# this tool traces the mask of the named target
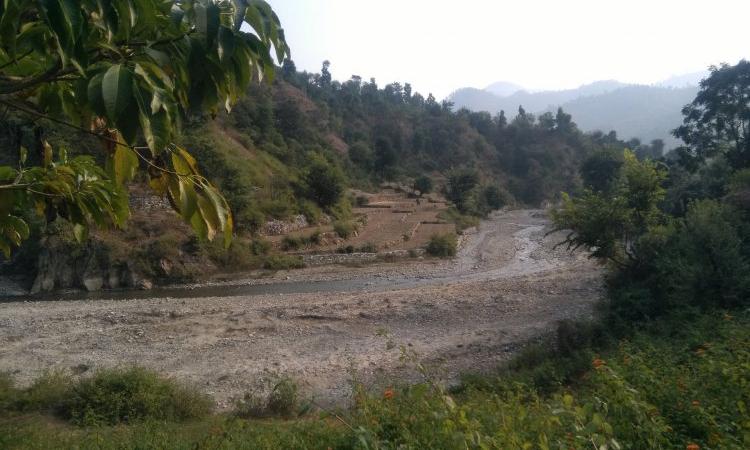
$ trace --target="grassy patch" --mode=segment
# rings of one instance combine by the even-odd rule
[[[263,266],[265,269],[272,270],[284,270],[305,268],[305,265],[301,257],[288,255],[269,255],[265,260]]]

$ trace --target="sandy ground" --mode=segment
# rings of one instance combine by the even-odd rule
[[[552,331],[559,320],[589,316],[601,293],[601,268],[581,254],[573,255],[553,247],[560,235],[545,236],[547,221],[541,211],[519,210],[496,214],[464,238],[459,255],[454,260],[385,264],[354,268],[334,266],[278,274],[261,282],[271,285],[265,294],[222,296],[222,290],[258,280],[237,280],[227,287],[214,286],[209,297],[198,288],[194,297],[184,288],[178,297],[112,300],[19,301],[0,304],[0,371],[10,371],[20,383],[27,383],[46,369],[62,369],[85,374],[101,367],[138,364],[196,384],[215,398],[220,408],[230,406],[231,399],[257,387],[261,378],[287,374],[300,381],[304,391],[324,403],[339,403],[349,396],[351,373],[369,384],[393,378],[409,381],[415,376],[399,358],[399,345],[417,353],[422,361],[439,365],[446,380],[455,379],[460,373],[491,370],[526,342]],[[316,292],[274,293],[274,286],[318,280]],[[387,331],[396,347],[387,346],[381,331]],[[330,280],[354,280],[360,283],[350,287]]]

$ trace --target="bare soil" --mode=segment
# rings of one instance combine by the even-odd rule
[[[411,381],[415,375],[399,358],[398,347],[389,349],[380,332],[387,331],[392,341],[416,352],[421,360],[441,366],[445,380],[454,380],[462,372],[490,371],[525,343],[551,332],[559,320],[591,316],[594,303],[601,297],[601,267],[581,254],[571,254],[553,245],[561,240],[560,234],[545,235],[549,225],[542,211],[516,210],[495,214],[463,238],[458,256],[453,261],[429,260],[372,265],[360,268],[333,266],[278,273],[266,280],[237,280],[222,286],[181,288],[178,295],[144,299],[37,301],[0,303],[0,371],[9,371],[22,383],[27,383],[47,369],[61,369],[85,374],[102,367],[138,364],[193,383],[214,396],[220,408],[231,406],[231,399],[257,387],[260,379],[280,373],[298,379],[306,393],[325,403],[339,403],[349,396],[351,372],[363,381],[376,383],[388,379]],[[236,287],[262,283],[268,288],[260,295],[242,294]],[[288,283],[317,285],[311,292],[282,293]]]

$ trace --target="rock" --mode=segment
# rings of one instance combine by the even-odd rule
[[[163,275],[168,276],[169,276],[171,272],[173,267],[173,263],[169,260],[165,258],[161,258],[159,262],[159,267]]]
[[[104,278],[100,275],[91,275],[83,278],[82,282],[87,291],[91,292],[92,291],[98,291],[103,287],[104,283]]]
[[[143,278],[145,279],[141,279],[136,287],[139,289],[144,290],[149,290],[153,288],[153,284],[150,280]]]

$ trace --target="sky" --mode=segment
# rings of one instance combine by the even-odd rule
[[[532,90],[573,88],[596,80],[613,79],[625,82],[651,84],[675,75],[698,71],[722,62],[735,63],[742,58],[750,59],[746,20],[750,15],[750,0],[399,0],[268,0],[281,19],[297,69],[319,72],[323,60],[330,60],[333,78],[344,81],[354,74],[367,79],[374,77],[380,86],[394,81],[411,83],[414,90],[425,94],[432,92],[439,100],[458,88],[468,86],[482,88],[496,81],[510,81]]]

